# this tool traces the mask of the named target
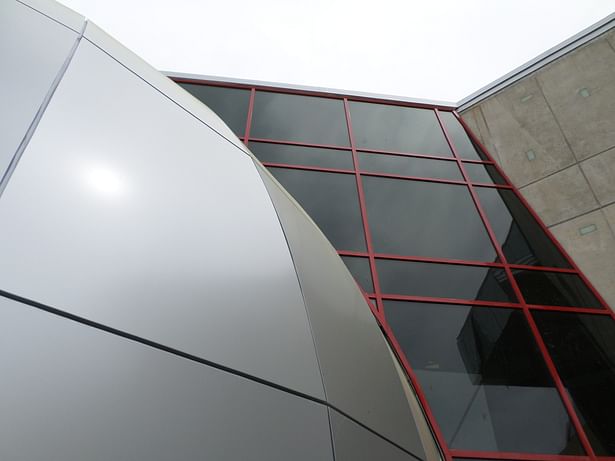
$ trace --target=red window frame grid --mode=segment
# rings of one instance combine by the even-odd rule
[[[340,94],[336,93],[202,80],[181,78],[173,78],[175,82],[251,90],[244,134],[240,139],[249,147],[249,141],[351,151],[354,169],[350,170],[264,162],[263,166],[355,175],[367,252],[338,250],[339,256],[351,256],[368,258],[374,287],[374,293],[367,293],[361,290],[368,301],[369,306],[407,374],[446,461],[467,458],[492,460],[555,461],[615,461],[615,457],[597,456],[594,451],[575,411],[570,397],[561,379],[531,314],[532,310],[544,310],[609,316],[615,321],[615,314],[602,297],[513,184],[488,151],[453,107]],[[522,310],[534,339],[586,454],[581,456],[462,450],[449,448],[417,378],[384,315],[383,301],[388,299],[415,302],[452,304],[498,308],[512,308]],[[363,175],[400,179],[463,185],[467,187],[479,215],[499,258],[499,262],[487,262],[376,253],[373,247],[362,182]],[[504,270],[519,302],[514,303],[389,294],[381,292],[375,259],[388,259],[497,268]],[[344,106],[350,146],[342,146],[250,137],[256,91],[262,91],[341,100]],[[349,105],[348,101],[356,101],[433,110],[453,156],[424,155],[418,153],[359,148],[355,145]],[[521,202],[569,264],[571,268],[560,268],[545,266],[534,266],[508,263],[474,189],[475,186],[511,190]],[[513,270],[529,270],[577,274],[595,296],[606,309],[527,304],[513,274]],[[359,170],[358,152],[424,158],[456,162],[465,181],[386,174]],[[452,112],[472,141],[486,156],[488,160],[474,160],[461,158],[439,114],[440,111]],[[463,164],[476,164],[493,165],[507,184],[486,184],[471,181]]]

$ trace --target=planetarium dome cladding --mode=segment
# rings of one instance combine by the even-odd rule
[[[3,64],[12,71],[3,77],[2,97],[12,104],[2,106],[2,194],[0,198],[1,294],[0,303],[3,379],[0,455],[5,460],[164,459],[334,459],[354,459],[357,452],[390,459],[425,459],[401,377],[363,294],[322,233],[219,118],[213,112],[81,16],[53,2],[6,1],[0,7]]]

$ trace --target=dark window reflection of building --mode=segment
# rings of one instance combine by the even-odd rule
[[[526,323],[523,312],[516,309],[458,306],[441,304],[397,302],[385,301],[385,314],[422,387],[447,442],[453,449],[561,454],[583,454],[576,434]]]

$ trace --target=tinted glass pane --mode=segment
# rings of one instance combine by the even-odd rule
[[[354,170],[352,152],[343,150],[314,148],[298,146],[256,142],[250,142],[249,148],[261,162],[279,163],[295,165],[302,165],[328,168],[345,169]]]
[[[355,279],[366,293],[373,293],[374,291],[371,272],[368,258],[342,256],[342,259]]]
[[[252,137],[344,146],[348,146],[349,142],[345,112],[342,100],[264,92],[256,92],[251,131]]]
[[[598,308],[602,307],[602,305],[585,284],[581,278],[575,274],[527,270],[518,270],[514,272],[515,278],[527,303],[532,304],[537,304],[561,306],[591,307]]]
[[[560,376],[572,398],[585,430],[597,455],[615,456],[615,425],[612,418],[615,413],[615,323],[609,316],[601,316],[571,313],[536,311],[533,315]]]
[[[504,190],[491,188],[477,187],[476,190],[483,208],[507,259],[511,263],[530,265],[538,265],[556,267],[570,267],[555,245],[544,232],[540,226],[511,190]]]
[[[364,148],[446,156],[453,156],[437,120],[435,114],[432,110],[359,102],[349,102],[350,108],[353,133],[357,147]]]
[[[464,166],[467,173],[471,182],[480,183],[485,183],[506,184],[506,182],[502,176],[500,175],[495,167],[491,165],[486,165],[470,163],[464,163]]]
[[[581,452],[575,432],[534,342],[521,310],[397,302],[385,301],[385,314],[424,391],[449,447],[456,449],[563,454],[577,454]]]
[[[409,176],[444,179],[459,180],[464,180],[456,162],[452,161],[438,160],[412,157],[358,152],[360,170],[372,172]]]
[[[487,160],[487,157],[474,145],[461,124],[451,112],[440,111],[439,113],[442,121],[448,133],[451,138],[457,152],[461,158],[475,160]]]
[[[456,259],[493,261],[496,256],[486,231],[466,187],[460,185],[442,184],[420,181],[402,180],[363,176],[363,181],[369,222],[376,251],[382,253],[438,257]]]
[[[277,179],[301,205],[317,224],[336,249],[345,250],[366,251],[364,235],[356,185],[355,175],[329,173],[279,168],[270,168],[271,172]]]
[[[376,262],[382,293],[409,295],[454,298],[472,300],[483,300],[509,302],[517,302],[516,298],[504,271],[505,270],[485,267],[442,264],[380,259]]]
[[[244,135],[247,118],[250,94],[250,90],[182,83],[178,84],[188,91],[194,96],[205,104],[212,110],[239,136]]]

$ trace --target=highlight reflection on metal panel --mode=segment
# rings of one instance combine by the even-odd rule
[[[87,41],[82,42],[0,202],[0,288],[222,364],[320,398],[324,396],[313,343],[295,271],[273,206],[251,159]]]
[[[329,409],[334,445],[335,457],[336,461],[371,461],[375,460],[398,461],[416,461],[416,458],[408,454],[345,417],[341,415],[333,409]]]
[[[0,396],[4,417],[0,419],[0,458],[4,460],[62,461],[103,460],[125,461],[144,460],[152,461],[209,459],[214,460],[332,460],[331,446],[326,407],[245,379],[72,321],[0,296],[0,366],[3,371]]]
[[[3,69],[0,76],[0,178],[3,176],[45,97],[77,38],[77,34],[26,6],[12,0],[0,1],[0,60]]]
[[[419,456],[424,457],[423,449],[404,393],[385,341],[369,308],[356,283],[339,257],[321,232],[307,216],[286,194],[267,172],[259,166],[259,170],[271,197],[285,232],[300,282],[314,337],[328,401],[334,406],[350,415],[369,427]]]

